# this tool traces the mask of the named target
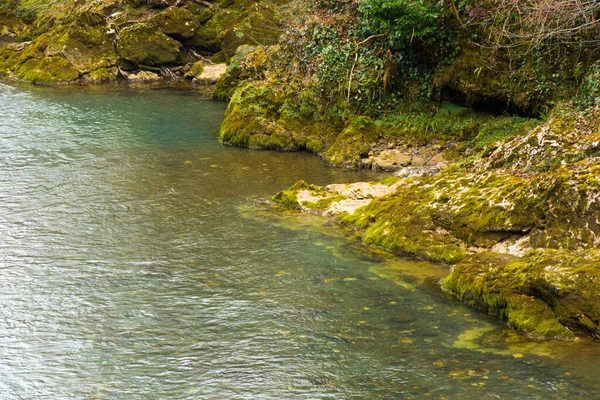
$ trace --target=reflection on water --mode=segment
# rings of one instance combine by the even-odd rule
[[[597,343],[537,343],[514,334],[492,319],[459,305],[440,291],[438,283],[447,267],[397,258],[364,248],[346,232],[316,217],[276,211],[262,200],[302,178],[319,184],[374,178],[367,174],[325,168],[315,156],[251,151],[220,146],[216,137],[225,107],[191,91],[114,89],[106,90],[14,88],[0,85],[0,377],[0,398],[105,399],[362,399],[436,398],[457,399],[502,398],[594,398],[597,385]]]

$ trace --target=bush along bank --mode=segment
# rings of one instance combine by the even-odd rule
[[[42,84],[87,83],[104,83],[122,79],[134,82],[152,82],[164,79],[188,79],[197,83],[213,84],[225,73],[228,62],[238,47],[250,43],[255,46],[275,44],[281,32],[279,8],[283,2],[278,0],[259,2],[240,0],[206,1],[184,0],[150,0],[146,1],[126,0],[78,1],[66,0],[17,2],[10,0],[0,0],[0,33],[7,43],[0,49],[0,75],[5,79],[13,79]]]

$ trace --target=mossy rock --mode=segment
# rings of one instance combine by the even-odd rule
[[[419,258],[454,264],[468,255],[467,245],[449,231],[439,227],[434,218],[436,195],[436,191],[431,188],[433,178],[409,178],[395,194],[374,200],[368,205],[357,210],[351,215],[342,215],[339,220],[344,224],[350,225],[365,230],[363,238],[365,243],[375,245],[398,254],[415,256]]]
[[[177,0],[147,0],[148,7],[151,8],[164,8],[169,7],[175,4]]]
[[[199,26],[190,42],[190,46],[196,48],[206,50],[212,52],[217,52],[221,51],[221,42],[216,38],[220,33],[226,31],[233,22],[238,17],[238,12],[229,10],[225,10],[215,14],[205,23]],[[230,57],[226,57],[227,60]]]
[[[199,25],[198,18],[185,8],[177,7],[170,7],[151,18],[150,23],[166,35],[180,41],[189,39],[193,37]]]
[[[254,46],[247,45],[243,45],[238,47],[234,56],[230,60],[225,76],[218,81],[212,96],[214,100],[225,101],[230,99],[241,80],[249,77],[247,66],[245,62],[249,55],[255,52],[260,53],[266,53],[263,47],[258,48]],[[257,77],[257,74],[253,74],[253,77]]]
[[[227,29],[220,31],[217,36],[217,40],[220,42],[221,48],[227,59],[233,57],[239,46],[246,44],[255,45],[259,44],[265,46],[276,44],[281,34],[280,19],[277,8],[269,4],[258,2],[254,2],[249,6],[233,20],[228,25]]]
[[[148,5],[147,0],[125,0],[125,3],[130,6],[134,8],[142,7]]]
[[[22,64],[18,69],[16,73],[17,77],[25,81],[35,83],[49,83],[70,82],[79,79],[79,73],[67,59],[57,56],[53,57],[46,57],[39,59],[31,59]]]
[[[225,114],[225,118],[220,131],[220,138],[223,143],[230,144],[234,146],[287,151],[295,151],[301,148],[300,143],[296,141],[293,134],[279,125],[268,122],[273,118],[276,118],[278,109],[282,103],[281,91],[276,90],[265,82],[250,82],[237,90],[230,102]]]
[[[92,71],[84,76],[85,82],[93,84],[101,84],[111,82],[116,80],[118,75],[118,71],[117,67],[112,67],[110,68],[101,68],[97,70]]]
[[[0,50],[0,75],[5,75],[9,73],[18,67],[20,58],[21,58],[21,52],[13,50],[6,46]]]
[[[283,207],[294,210],[304,209],[313,212],[322,212],[327,210],[333,202],[345,199],[345,197],[335,193],[330,193],[323,187],[307,183],[306,181],[300,180],[286,190],[280,191],[270,199],[276,204]],[[320,199],[313,203],[305,202],[299,203],[298,193],[305,190],[310,192],[312,196]]]
[[[195,62],[190,69],[185,75],[186,78],[190,79],[199,78],[202,73],[203,72],[205,63],[202,60]]]
[[[443,282],[443,287],[456,295],[461,301],[507,320],[510,326],[536,337],[572,340],[578,334],[600,337],[600,287],[598,283],[600,276],[600,263],[595,252],[579,254],[553,250],[535,250],[521,258],[493,253],[482,253],[465,260],[457,265],[452,272]]]
[[[151,66],[174,65],[179,65],[185,63],[185,58],[183,52],[183,47],[181,43],[160,32],[156,32],[152,26],[144,23],[138,23],[121,30],[117,46],[118,51],[122,58],[137,65],[141,64]]]
[[[377,124],[368,117],[363,116],[355,118],[350,124],[349,123],[338,136],[333,144],[324,154],[326,161],[331,164],[335,165],[356,167],[360,164],[361,158],[366,157],[372,146],[378,141],[382,134],[381,130]]]
[[[82,14],[86,17],[78,20],[62,32],[56,32],[57,37],[45,50],[45,55],[61,55],[70,61],[77,70],[82,74],[88,73],[95,70],[116,66],[118,58],[113,45],[114,35],[107,34],[108,29],[105,23],[105,19],[102,15],[90,13]],[[84,21],[90,21],[87,25]]]
[[[298,191],[307,189],[311,186],[303,180],[300,180],[290,187],[289,189],[281,191],[274,195],[271,200],[275,203],[286,208],[294,210],[300,210],[301,208],[298,202],[298,196],[297,198]]]
[[[234,56],[236,49],[243,44],[256,45],[272,45],[277,43],[281,33],[280,18],[276,4],[269,3],[239,0],[221,4],[222,12],[210,10],[205,13],[213,13],[212,17],[198,28],[190,45],[197,48],[213,52],[222,51],[226,61]]]

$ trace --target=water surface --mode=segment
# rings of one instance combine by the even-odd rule
[[[150,89],[100,89],[12,87],[0,85],[0,398],[13,399],[461,399],[499,398],[548,399],[598,398],[597,343],[538,343],[520,337],[494,320],[458,304],[439,290],[438,280],[448,272],[445,266],[401,259],[364,248],[346,232],[319,218],[274,210],[263,200],[301,178],[318,184],[373,179],[373,175],[325,168],[317,157],[308,155],[250,151],[220,146],[216,137],[225,107],[193,91]]]

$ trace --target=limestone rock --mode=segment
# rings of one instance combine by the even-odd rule
[[[427,162],[427,160],[423,157],[419,155],[414,155],[416,156],[413,156],[411,161],[411,165],[415,167],[420,167],[424,166]]]
[[[380,169],[388,171],[392,171],[410,164],[413,156],[404,153],[397,149],[389,149],[381,152],[378,156],[374,157],[372,164],[374,168]]]
[[[128,82],[136,83],[140,83],[155,82],[160,80],[161,79],[159,75],[153,72],[149,71],[141,71],[136,74],[131,74],[126,78],[130,81]]]
[[[327,191],[336,193],[347,198],[355,200],[371,199],[381,197],[395,192],[401,184],[401,181],[389,186],[381,183],[359,182],[347,184],[331,184],[326,187]]]
[[[215,84],[226,72],[227,68],[227,64],[213,64],[209,65],[205,65],[203,69],[201,74],[197,78],[193,79],[192,83],[203,84]]]
[[[23,42],[11,43],[6,46],[8,50],[15,51],[22,51],[29,46],[32,42],[30,41],[25,41],[27,42]]]

